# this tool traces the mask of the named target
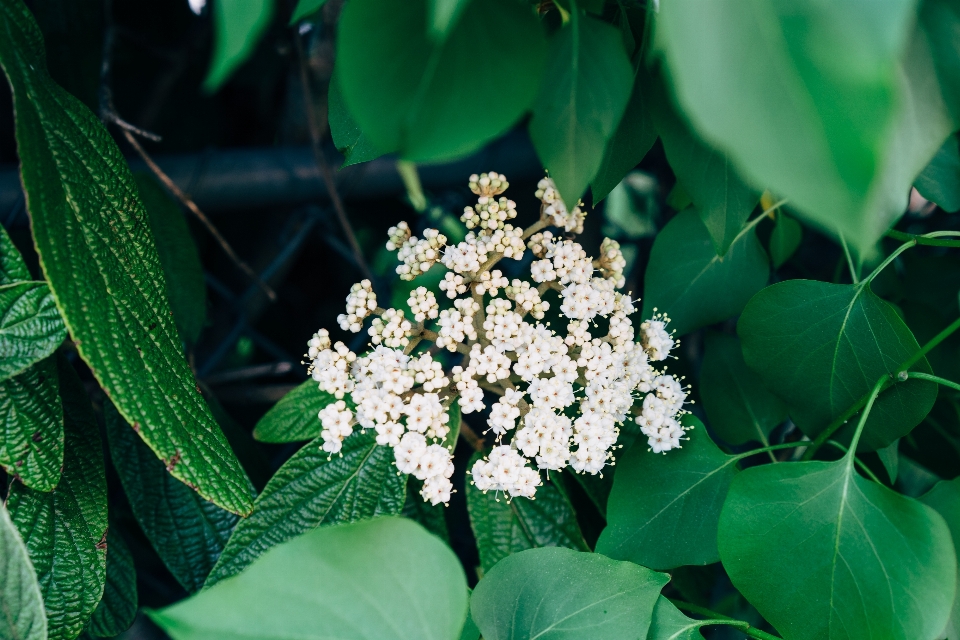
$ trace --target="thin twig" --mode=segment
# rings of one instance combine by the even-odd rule
[[[484,442],[482,438],[475,433],[461,417],[460,431],[460,435],[476,452],[483,452],[485,448]]]

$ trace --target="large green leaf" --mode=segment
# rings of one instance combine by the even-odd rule
[[[0,362],[0,380],[20,374],[37,362],[51,355],[66,337],[66,330],[47,283],[27,281],[0,286],[0,353],[4,354]]]
[[[31,275],[22,257],[4,227],[0,226],[0,286],[32,280]]]
[[[329,83],[328,94],[328,120],[331,136],[336,147],[344,156],[343,167],[372,160],[382,155],[372,144],[360,129],[358,125],[348,111],[343,99],[338,80],[335,72]]]
[[[644,279],[643,317],[651,317],[654,308],[670,317],[670,328],[682,335],[700,327],[726,319],[740,312],[750,298],[766,284],[770,272],[766,255],[753,229],[745,230],[722,257],[717,254],[708,230],[694,210],[688,209],[674,217],[658,235],[652,248]]]
[[[58,380],[56,359],[52,356],[28,368],[26,372],[0,382],[0,463],[6,471],[32,489],[40,491],[51,491],[59,482],[64,456],[64,442],[63,411],[58,391]]]
[[[407,476],[397,473],[392,448],[376,444],[374,431],[356,432],[344,440],[342,454],[335,456],[321,450],[319,439],[309,442],[277,471],[255,503],[253,513],[238,524],[206,584],[213,584],[238,573],[270,548],[314,528],[326,525],[349,522],[381,515],[394,515],[400,513],[405,502]]]
[[[20,0],[1,0],[0,9],[0,60],[13,89],[21,172],[36,245],[47,281],[81,356],[126,420],[137,427],[142,437],[178,478],[197,488],[201,495],[232,511],[245,514],[251,507],[248,483],[199,392],[180,345],[165,292],[166,287],[145,211],[137,196],[136,185],[119,149],[93,113],[51,81],[45,70],[42,38],[29,12]]]
[[[194,491],[168,473],[163,463],[155,456],[111,405],[107,403],[104,407],[104,419],[111,458],[135,517],[162,561],[181,585],[191,593],[200,590],[224,548],[238,520],[237,516],[202,498]]]
[[[632,563],[615,561],[598,554],[586,553],[560,548],[542,548],[527,550],[504,559],[488,572],[478,584],[471,598],[471,613],[485,640],[582,640],[632,640],[645,637],[660,590],[670,577]]]
[[[47,621],[43,606],[43,602],[35,571],[30,561],[26,547],[21,537],[14,526],[5,507],[0,503],[0,637],[11,640],[47,640]]]
[[[25,542],[42,591],[50,638],[71,640],[81,633],[97,606],[103,593],[106,573],[107,492],[103,450],[98,425],[82,383],[65,358],[58,358],[58,365],[61,397],[63,406],[66,449],[62,476],[55,490],[45,493],[29,489],[17,481],[12,484],[7,502],[12,518]]]
[[[534,105],[529,131],[539,157],[553,179],[561,196],[570,209],[576,204],[601,167],[607,145],[617,129],[631,96],[634,74],[620,34],[617,29],[588,15],[580,15],[575,3],[569,23],[553,36],[543,81]]]
[[[185,601],[148,615],[175,640],[240,640],[259,637],[274,640],[334,639],[343,640],[457,640],[467,614],[467,583],[460,563],[449,547],[414,522],[400,518],[378,518],[370,521],[324,528],[307,533],[273,548],[238,576],[226,580]]]
[[[371,143],[383,153],[397,152],[405,159],[416,161],[440,160],[470,153],[513,126],[532,103],[538,88],[546,49],[543,31],[534,14],[521,4],[510,0],[473,0],[466,7],[443,41],[430,38],[426,0],[411,0],[401,3],[390,0],[355,0],[346,5],[340,17],[337,44],[337,78],[347,108]]]
[[[682,423],[693,427],[681,449],[664,454],[656,454],[641,445],[631,447],[618,463],[607,511],[608,524],[597,543],[597,552],[619,560],[627,560],[655,569],[670,569],[684,565],[703,565],[719,561],[716,538],[719,515],[729,486],[737,471],[737,457],[724,454],[712,441],[702,424],[689,414]]]
[[[942,143],[952,125],[941,95],[926,34],[915,30],[915,0],[894,0],[884,3],[829,3],[678,0],[664,4],[658,20],[657,39],[665,57],[680,106],[704,138],[729,154],[750,181],[785,197],[798,212],[827,231],[847,237],[862,254],[870,251],[892,222],[904,213],[910,185]]]
[[[766,389],[757,374],[748,368],[743,358],[740,342],[735,336],[717,333],[709,333],[706,338],[705,350],[699,384],[699,389],[704,408],[713,430],[726,442],[736,445],[755,440],[769,446],[769,432],[787,418],[787,409],[785,404]]]
[[[914,186],[923,197],[933,202],[946,211],[953,212],[960,210],[960,141],[956,135],[950,135],[926,167],[916,179]]]
[[[273,17],[274,7],[274,0],[214,0],[213,17],[215,28],[214,48],[210,69],[204,83],[204,88],[208,91],[216,91],[237,68],[251,56]]]
[[[920,501],[934,509],[944,518],[950,531],[955,551],[960,557],[960,477],[949,481],[940,481],[931,489],[919,498]],[[950,619],[947,626],[945,635],[948,640],[960,640],[960,573],[958,573],[957,590],[954,600]]]
[[[320,390],[316,381],[307,380],[289,392],[274,405],[257,423],[253,433],[256,439],[263,442],[281,443],[315,439],[320,436],[321,425],[318,415],[319,411],[337,400],[332,395]]]
[[[691,619],[683,614],[665,596],[660,596],[654,608],[653,617],[647,636],[647,640],[704,640],[699,630],[704,622]]]
[[[776,269],[783,265],[794,253],[802,240],[802,227],[800,223],[780,212],[776,217],[776,222],[769,241],[770,257],[774,268]]]
[[[941,517],[929,507],[855,474],[852,455],[835,462],[780,463],[749,468],[734,478],[720,518],[718,541],[723,564],[733,583],[753,606],[789,640],[871,640],[876,638],[909,640],[932,639],[945,627],[953,600],[956,576],[956,559],[948,528]]]
[[[806,280],[791,280],[768,287],[753,298],[744,310],[738,325],[745,362],[762,377],[764,385],[787,403],[794,421],[811,439],[867,394],[881,376],[897,374],[902,363],[919,351],[919,345],[894,308],[874,294],[867,285],[842,285]],[[868,419],[860,444],[861,451],[882,448],[909,432],[932,408],[937,392],[935,384],[920,380],[909,380],[895,385],[879,396]],[[923,359],[913,368],[930,373],[928,363]]]
[[[90,635],[96,637],[111,638],[120,634],[130,628],[136,615],[138,603],[135,568],[132,555],[124,540],[112,527],[107,534],[107,553],[106,580],[103,597],[93,614],[88,631]]]

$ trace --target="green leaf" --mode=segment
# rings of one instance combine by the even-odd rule
[[[430,532],[449,544],[450,537],[445,518],[445,506],[440,504],[434,505],[424,500],[419,493],[423,483],[415,478],[409,478],[406,489],[406,498],[401,515],[417,522]]]
[[[597,543],[597,552],[619,560],[628,560],[653,569],[670,569],[684,565],[706,565],[720,560],[716,540],[718,519],[728,487],[737,472],[737,457],[724,454],[712,441],[700,421],[688,414],[683,420],[683,425],[696,427],[687,433],[688,439],[680,450],[658,455],[640,445],[631,447],[618,462],[617,470],[609,500],[607,516],[608,524]]]
[[[405,502],[407,477],[396,470],[392,448],[376,444],[375,432],[356,432],[344,440],[342,452],[336,457],[321,450],[319,438],[305,445],[277,471],[255,503],[253,513],[238,524],[207,581],[211,585],[238,573],[269,549],[311,529],[326,525],[344,523],[381,515],[394,515],[400,513]]]
[[[378,518],[371,521],[314,530],[270,550],[239,576],[226,580],[181,603],[147,614],[175,640],[239,640],[264,637],[273,640],[302,640],[306,638],[336,638],[342,640],[454,640],[459,636],[467,613],[467,583],[460,563],[448,546],[415,523],[401,518]]]
[[[480,640],[480,631],[473,619],[468,608],[467,618],[460,636],[458,640]]]
[[[636,239],[655,236],[657,232],[655,221],[658,212],[657,197],[656,193],[658,188],[655,180],[649,175],[639,171],[635,171],[627,174],[623,179],[608,195],[603,210],[605,222],[603,229],[604,234],[613,237],[625,236],[631,239]]]
[[[448,34],[454,26],[471,0],[428,0],[428,30],[432,37],[442,41]]]
[[[122,537],[111,527],[107,536],[107,551],[106,580],[103,597],[92,616],[88,633],[95,637],[111,638],[120,634],[130,628],[136,615],[138,602],[135,568],[132,555]]]
[[[55,357],[49,357],[14,377],[0,382],[0,463],[7,472],[31,489],[47,492],[53,490],[60,478],[64,455],[64,442],[63,411],[58,392],[58,377]]]
[[[317,382],[311,379],[304,382],[289,392],[274,405],[257,423],[253,432],[254,438],[262,442],[281,443],[311,440],[320,436],[321,425],[318,415],[319,411],[337,400],[334,396],[319,389]]]
[[[956,575],[956,558],[947,525],[932,509],[855,474],[852,455],[837,461],[770,464],[746,469],[734,479],[721,515],[718,539],[722,562],[734,585],[786,639],[807,640],[894,638],[910,639],[933,638],[945,627],[953,600]]]
[[[451,403],[447,411],[448,415],[448,420],[447,425],[449,429],[448,433],[443,439],[441,443],[452,455],[455,451],[456,445],[458,440],[462,422],[462,415],[459,403],[459,397],[456,397]]]
[[[22,257],[4,227],[0,226],[0,286],[12,284],[19,282],[31,281],[32,277]]]
[[[331,136],[338,151],[344,155],[344,161],[342,167],[369,161],[381,156],[381,152],[377,150],[363,133],[348,111],[343,99],[336,71],[329,82],[328,97],[328,120]]]
[[[935,203],[941,208],[950,213],[960,211],[960,143],[956,135],[951,134],[943,144],[926,167],[915,180],[914,185],[917,190],[924,198]]]
[[[71,640],[81,634],[103,595],[106,570],[107,492],[103,452],[98,425],[82,383],[65,358],[58,358],[58,369],[63,410],[66,447],[62,477],[54,491],[46,493],[31,490],[17,481],[11,485],[7,505],[13,521],[23,538],[39,580],[47,617],[49,638]]]
[[[47,640],[47,621],[43,606],[43,602],[36,574],[28,556],[27,548],[12,522],[6,508],[0,503],[0,637],[12,640]]]
[[[960,477],[949,481],[940,481],[931,489],[919,498],[919,500],[939,513],[944,519],[950,531],[955,551],[960,557]],[[953,603],[950,619],[947,625],[945,637],[949,640],[957,640],[960,636],[960,574],[958,574],[957,591]]]
[[[0,381],[24,372],[32,365],[51,355],[66,337],[66,330],[47,284],[42,282],[20,282],[0,286],[0,353],[5,354],[0,363]]]
[[[574,207],[601,167],[607,146],[617,129],[631,96],[634,73],[626,53],[621,35],[617,29],[588,15],[581,15],[576,10],[571,13],[571,21],[552,37],[544,78],[534,104],[529,130],[534,146],[568,208]],[[605,183],[613,179],[605,177]]]
[[[705,349],[699,384],[699,389],[704,408],[713,430],[726,442],[737,445],[750,441],[757,441],[764,445],[769,445],[769,433],[787,418],[787,406],[764,387],[759,377],[749,369],[744,361],[739,340],[734,336],[711,332],[706,336]]]
[[[887,472],[890,479],[891,484],[895,484],[899,469],[899,438],[886,447],[877,450],[877,452],[882,464]]]
[[[43,43],[35,22],[21,0],[1,0],[0,11],[0,61],[13,89],[21,172],[34,239],[44,273],[78,351],[125,419],[138,427],[141,436],[180,480],[195,486],[202,496],[238,513],[247,513],[251,507],[248,483],[199,392],[182,350],[167,300],[161,266],[134,180],[118,147],[93,113],[51,81],[44,70]]]
[[[297,4],[289,22],[289,25],[294,25],[303,19],[319,11],[328,0],[298,0]]]
[[[777,219],[770,237],[769,243],[770,255],[773,266],[776,269],[783,265],[794,253],[802,240],[802,228],[799,222],[781,213],[777,213]]]
[[[960,69],[956,63],[960,53],[960,40],[955,36],[960,28],[960,8],[951,0],[927,0],[920,5],[920,22],[929,40],[941,90],[948,108],[953,115],[954,123],[960,125]]]
[[[881,376],[897,374],[902,363],[919,351],[919,345],[894,308],[874,294],[868,286],[842,285],[806,280],[791,280],[768,287],[753,298],[744,310],[738,325],[745,362],[760,376],[767,388],[786,402],[795,424],[812,439],[830,423],[866,395]],[[910,380],[894,385],[879,396],[868,419],[860,444],[861,452],[884,447],[909,432],[931,410],[937,394],[936,384],[921,380]],[[914,366],[916,370],[930,372],[929,364],[923,359]]]
[[[647,636],[647,640],[704,640],[699,630],[703,622],[691,619],[686,616],[664,596],[659,596],[653,612],[653,618]]]
[[[671,318],[670,328],[682,335],[700,327],[726,319],[739,313],[750,298],[766,284],[769,274],[767,257],[754,231],[750,229],[741,234],[724,256],[718,256],[708,231],[695,211],[689,208],[675,216],[658,235],[653,245],[644,278],[643,317],[652,317],[654,307]]]
[[[197,493],[168,473],[162,461],[158,460],[111,404],[104,403],[104,421],[112,460],[134,515],[147,538],[175,579],[190,593],[199,591],[224,548],[238,520],[237,516],[200,497]]]
[[[857,252],[866,253],[906,208],[908,188],[953,127],[936,78],[927,36],[916,30],[915,1],[895,0],[879,7],[871,3],[749,3],[733,1],[705,3],[695,0],[683,0],[664,4],[657,23],[657,39],[665,57],[678,102],[698,132],[728,154],[749,181],[789,199],[792,208],[825,231],[851,239]]]
[[[542,28],[533,12],[513,0],[471,0],[443,42],[434,41],[429,35],[427,0],[411,0],[401,3],[390,0],[356,0],[346,4],[340,18],[337,42],[337,75],[345,104],[362,131],[376,148],[385,153],[397,152],[403,159],[420,162],[447,159],[468,154],[511,128],[531,105],[538,87],[546,49]],[[480,96],[497,96],[489,100]]]
[[[506,558],[489,571],[477,585],[471,598],[471,613],[485,640],[570,640],[588,638],[592,640],[631,640],[645,637],[660,590],[670,580],[668,576],[631,563],[612,560],[601,555],[560,548],[529,549]]]
[[[183,341],[191,345],[196,343],[206,319],[206,285],[198,252],[185,218],[179,206],[150,174],[136,173],[135,177],[140,197],[149,216],[150,225],[167,286],[166,290],[177,328]]]
[[[214,92],[252,55],[260,39],[269,26],[273,16],[274,8],[274,0],[215,0],[213,10],[213,18],[215,30],[214,49],[210,69],[203,85],[206,91]]]

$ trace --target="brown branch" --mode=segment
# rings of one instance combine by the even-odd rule
[[[485,445],[484,440],[461,418],[460,430],[459,434],[476,452],[483,452],[485,449]]]

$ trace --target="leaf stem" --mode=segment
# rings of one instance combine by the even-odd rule
[[[848,266],[853,284],[859,284],[859,275],[858,270],[855,266],[847,243],[843,234],[840,234],[840,238],[842,246]]]
[[[763,211],[760,215],[749,221],[737,235],[731,243],[731,246],[736,243],[739,239],[751,230],[767,217],[769,213],[778,209],[787,202],[787,199],[782,199]]]
[[[883,375],[875,384],[870,394],[864,409],[862,413],[851,443],[849,450],[846,455],[851,462],[855,457],[856,449],[864,427],[877,397],[890,379],[888,375]],[[847,463],[852,465],[852,462]]]
[[[766,452],[769,452],[782,449],[804,447],[809,446],[813,443],[807,440],[771,445],[733,455],[737,460]]]
[[[855,462],[858,468],[875,482],[879,484],[882,484],[875,474],[860,460],[854,456]],[[848,448],[836,441],[831,439],[826,441],[826,443],[839,449],[845,454],[849,452]]]
[[[913,238],[899,247],[889,256],[864,279],[859,284],[860,287],[868,286],[879,274],[885,268],[897,258],[902,253],[918,244],[917,238]]]
[[[782,640],[779,636],[763,631],[752,626],[748,622],[728,617],[703,607],[691,603],[676,599],[668,598],[671,603],[675,605],[678,609],[705,616],[709,619],[701,621],[707,624],[722,624],[739,628],[740,631],[749,637],[761,640]]]
[[[938,239],[944,237],[960,237],[960,232],[954,231],[939,231],[921,235],[911,234],[894,230],[886,232],[886,236],[896,240],[906,241],[915,240],[917,245],[955,247],[960,247],[960,240],[944,240]]]
[[[930,381],[955,390],[960,391],[960,384],[937,376],[920,372],[907,372],[907,378],[912,379],[918,379]]]

